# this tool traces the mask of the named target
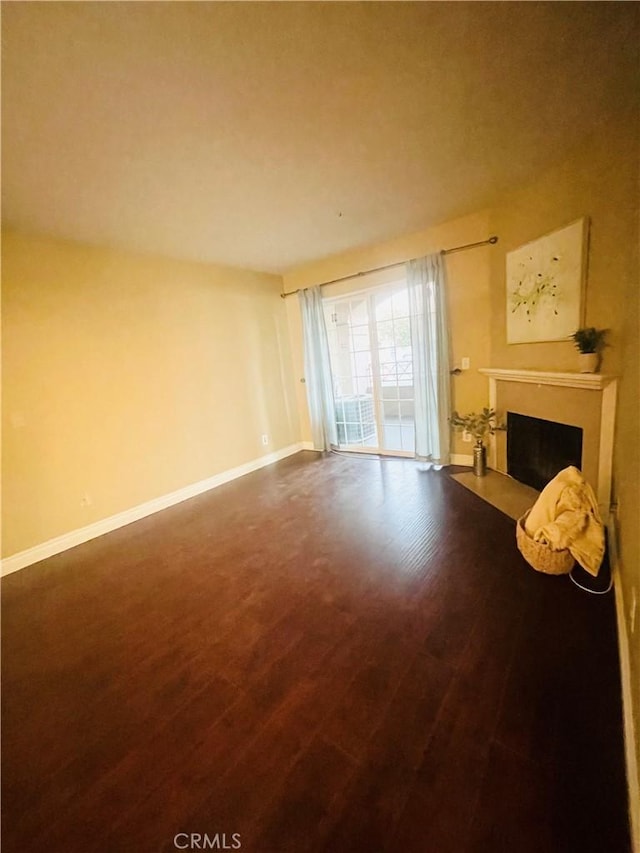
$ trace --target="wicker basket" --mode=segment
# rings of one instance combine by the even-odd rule
[[[574,565],[574,559],[569,550],[555,551],[547,545],[537,542],[526,533],[525,524],[529,510],[517,521],[516,534],[517,546],[525,559],[535,570],[547,574],[560,575],[569,573]]]

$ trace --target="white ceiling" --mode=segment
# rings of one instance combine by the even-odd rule
[[[210,3],[49,3],[11,2],[2,7],[3,219],[10,226],[94,243],[277,272],[358,245],[374,243],[485,207],[503,191],[524,183],[540,169],[560,159],[592,131],[606,133],[609,122],[637,96],[638,3],[437,3]]]

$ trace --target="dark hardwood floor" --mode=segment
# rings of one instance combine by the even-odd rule
[[[422,471],[412,462],[301,454],[5,578],[3,585],[3,853],[150,853],[236,843],[250,853],[321,851],[456,853],[622,853],[629,848],[613,594],[590,597],[564,578],[543,577],[526,566],[515,546],[514,523],[441,472]]]

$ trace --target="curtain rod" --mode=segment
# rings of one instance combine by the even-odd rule
[[[372,273],[399,266],[418,258],[413,258],[406,261],[402,261],[358,272],[350,275],[344,276],[323,283],[319,286],[325,286]],[[498,236],[492,236],[485,240],[446,249],[440,250],[440,255],[444,256],[453,253],[489,244],[493,245],[498,242]],[[300,288],[289,292],[283,292],[279,295],[284,299],[289,296],[294,295],[309,288]]]

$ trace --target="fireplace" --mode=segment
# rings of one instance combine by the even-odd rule
[[[582,454],[583,432],[582,428],[513,412],[507,412],[507,473],[521,482],[540,490],[560,471],[570,465],[582,469]]]
[[[507,413],[545,422],[542,426],[542,435],[535,438],[527,438],[527,443],[541,448],[539,455],[546,455],[550,445],[555,448],[542,470],[535,472],[538,464],[526,460],[530,449],[511,449],[511,455],[517,456],[519,460],[511,459],[512,463],[534,471],[537,482],[534,487],[540,489],[561,469],[571,464],[579,468],[596,493],[601,513],[604,518],[608,518],[611,498],[611,480],[617,385],[617,377],[607,375],[504,368],[481,368],[480,372],[488,376],[490,406],[496,409],[505,420]],[[531,470],[517,473],[509,466],[507,446],[509,436],[507,431],[499,431],[491,442],[489,467],[528,483]],[[545,434],[549,423],[577,429],[580,439],[573,432],[573,438],[567,438],[568,448],[557,450],[558,438]],[[560,439],[560,448],[564,447],[564,439]]]

